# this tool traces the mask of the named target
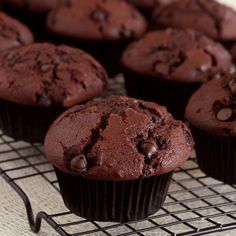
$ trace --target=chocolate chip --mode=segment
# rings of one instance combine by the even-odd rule
[[[44,73],[49,72],[53,67],[53,65],[49,64],[44,64],[40,66],[40,71]]]
[[[86,157],[82,154],[81,153],[80,155],[73,157],[70,163],[71,170],[79,174],[81,174],[87,171],[87,162]]]
[[[184,130],[183,134],[187,144],[190,146],[194,145],[193,144],[193,140],[192,137],[188,131]]]
[[[102,9],[98,8],[100,9],[97,9],[91,13],[91,19],[95,20],[93,21],[101,22],[106,20],[108,16],[108,13]]]
[[[151,139],[147,140],[145,140],[141,145],[142,151],[145,156],[149,158],[156,153],[157,153],[158,149],[155,141]]]
[[[9,52],[6,57],[7,60],[11,60],[15,57],[15,53],[13,52]]]
[[[218,111],[217,116],[216,116],[219,121],[225,121],[229,120],[232,116],[233,112],[231,108],[223,108]]]
[[[38,94],[37,97],[37,101],[38,105],[45,107],[49,107],[52,103],[50,99],[49,99],[47,95],[43,94]]]
[[[201,72],[206,72],[209,68],[209,66],[207,65],[201,65],[199,69]]]
[[[121,37],[126,38],[131,38],[133,35],[133,31],[126,28],[123,28],[120,32]]]
[[[59,79],[64,80],[70,80],[71,79],[71,75],[70,71],[66,70],[57,70],[56,73],[56,75]]]

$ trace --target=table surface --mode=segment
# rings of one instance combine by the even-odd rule
[[[3,236],[28,236],[35,235],[30,231],[26,216],[25,208],[23,202],[12,188],[0,177],[0,228],[0,235]],[[31,196],[32,204],[35,213],[46,208],[49,214],[51,212],[55,213],[55,209],[59,212],[65,211],[65,208],[61,198],[57,191],[53,189],[49,186],[42,180],[38,179],[35,183],[33,182],[28,186],[23,186],[27,189],[27,193]],[[53,236],[58,235],[49,225],[43,222],[39,236]],[[236,235],[236,230],[231,230],[220,233],[214,233],[213,235],[219,235],[231,236]],[[229,5],[236,8],[236,0],[218,0]],[[155,236],[155,233],[146,234],[146,235]]]

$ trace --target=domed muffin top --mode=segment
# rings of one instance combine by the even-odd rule
[[[90,56],[82,50],[62,45],[56,46],[52,44],[43,43],[29,45],[3,52],[0,56],[0,97],[6,100],[24,105],[40,106],[47,107],[53,105],[66,107],[70,107],[74,105],[91,99],[101,93],[107,84],[107,75],[103,67]]]
[[[0,12],[0,52],[6,50],[24,45],[32,43],[34,40],[34,38],[32,34],[29,29],[17,20],[9,16],[2,12]]]
[[[154,22],[160,27],[192,28],[205,34],[214,39],[219,40],[236,40],[236,11],[229,7],[221,4],[214,0],[179,0],[172,3],[161,8],[157,7],[153,15]]]
[[[84,105],[74,107],[64,113],[53,123],[46,136],[45,143],[45,148],[46,156],[53,165],[65,172],[75,175],[79,175],[87,178],[109,180],[128,180],[166,173],[171,171],[184,162],[190,155],[194,144],[191,134],[185,125],[180,121],[175,121],[165,108],[154,103],[137,100],[126,97],[118,97],[114,96],[103,100],[90,102]]]
[[[3,0],[3,2],[11,5],[15,7],[38,13],[42,14],[46,13],[55,7],[61,3],[59,2],[67,1],[65,0]]]
[[[186,117],[189,122],[194,126],[198,128],[213,134],[223,136],[236,136],[236,74],[231,74],[216,80],[213,80],[204,85],[192,95],[186,108]]]
[[[125,68],[141,74],[150,76],[157,79],[164,79],[188,83],[201,83],[209,80],[227,72],[230,70],[232,64],[231,57],[227,50],[220,44],[215,42],[209,38],[198,32],[187,29],[188,30],[174,29],[167,29],[165,30],[149,32],[138,41],[135,42],[130,45],[123,54],[122,59],[122,63]]]
[[[117,41],[128,40],[136,38],[143,34],[147,28],[147,23],[143,16],[131,5],[124,1],[116,0],[93,0],[85,1],[69,0],[65,3],[51,11],[47,20],[47,27],[52,33],[66,37],[82,40],[101,41]]]

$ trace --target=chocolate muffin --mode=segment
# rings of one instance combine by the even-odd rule
[[[34,40],[33,36],[29,29],[17,20],[9,16],[2,12],[0,12],[0,52],[13,48],[29,44],[33,42]]]
[[[45,19],[48,12],[55,7],[59,5],[61,1],[67,1],[65,0],[2,0],[4,10],[10,14],[11,15],[18,18],[30,27],[31,29],[35,34],[37,39],[42,39],[45,25]]]
[[[146,100],[154,101],[162,105],[166,106],[169,111],[177,118],[183,119],[185,107],[190,96],[203,83],[209,80],[216,78],[229,71],[232,63],[230,54],[225,50],[221,44],[217,43],[200,33],[191,30],[171,29],[148,32],[143,38],[133,43],[127,48],[122,57],[123,73],[124,71],[127,92],[129,96]]]
[[[98,63],[89,55],[81,50],[63,45],[56,46],[46,43],[41,44],[33,44],[3,52],[0,57],[0,126],[4,133],[15,138],[33,142],[39,141],[43,141],[46,131],[53,120],[64,110],[76,104],[82,103],[91,99],[100,94],[105,88],[107,81],[107,76],[102,66]]]
[[[146,102],[125,97],[110,97],[106,99],[79,106],[75,106],[60,116],[51,126],[46,136],[45,143],[45,150],[47,158],[55,167],[62,195],[66,206],[74,213],[91,220],[106,221],[117,221],[121,222],[140,219],[156,212],[164,201],[173,171],[190,156],[194,144],[190,132],[182,122],[174,120],[165,108],[154,103]]]
[[[236,30],[235,26],[236,22],[236,11],[229,7],[221,4],[214,0],[178,0],[166,6],[160,8],[156,8],[153,14],[153,19],[157,26],[163,28],[169,27],[178,28],[191,28],[195,30],[199,31],[216,40],[227,41],[236,39]]]
[[[186,109],[186,117],[191,126],[196,143],[196,150],[200,168],[208,175],[229,184],[236,184],[236,177],[235,173],[236,163],[236,74],[231,74],[216,80],[213,80],[202,86],[199,90],[194,93],[190,99]]]
[[[55,42],[66,42],[81,48],[90,53],[96,58],[108,69],[111,74],[113,74],[119,71],[118,66],[120,58],[122,52],[129,42],[141,36],[147,30],[147,23],[143,16],[131,5],[124,1],[116,0],[94,0],[86,1],[68,0],[66,3],[55,9],[50,12],[47,19],[47,26],[48,30],[51,34],[51,39]]]

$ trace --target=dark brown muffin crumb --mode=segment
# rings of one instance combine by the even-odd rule
[[[232,64],[231,57],[227,50],[220,44],[215,42],[209,38],[198,32],[187,29],[188,30],[174,29],[166,29],[168,30],[155,31],[147,33],[145,36],[138,41],[131,44],[124,53],[122,59],[122,63],[125,68],[143,75],[147,75],[157,79],[163,79],[188,83],[200,83],[205,82],[213,78],[217,78],[226,73],[229,72]]]
[[[236,40],[236,30],[235,26],[236,22],[236,13],[233,9],[218,2],[214,0],[177,0],[170,4],[161,8],[157,7],[153,14],[153,18],[156,23],[159,27],[166,27],[187,28],[191,28],[201,32],[216,40]]]
[[[86,1],[68,0],[65,4],[51,11],[47,20],[47,26],[50,32],[62,36],[80,40],[103,41],[120,41],[133,39],[139,37],[146,31],[147,23],[143,16],[131,5],[124,1],[116,0],[94,0]]]
[[[187,159],[191,153],[194,144],[190,132],[182,122],[174,120],[165,108],[154,103],[146,102],[125,97],[111,97],[104,100],[93,102],[80,106],[76,106],[66,112],[57,119],[50,128],[45,140],[45,146],[46,154],[50,162],[58,168],[73,175],[79,175],[89,178],[108,180],[126,180],[133,179],[166,173],[173,170]]]
[[[204,130],[210,133],[222,136],[236,136],[236,79],[236,74],[231,74],[233,75],[228,75],[219,79],[211,81],[204,85],[197,91],[194,93],[189,102],[186,109],[186,117],[191,124],[202,130]]]
[[[62,45],[57,46],[46,43],[34,44],[10,50],[0,55],[0,97],[6,100],[24,105],[33,105],[47,107],[53,105],[68,107],[91,99],[102,92],[107,83],[107,75],[103,67],[90,56],[82,50]]]

